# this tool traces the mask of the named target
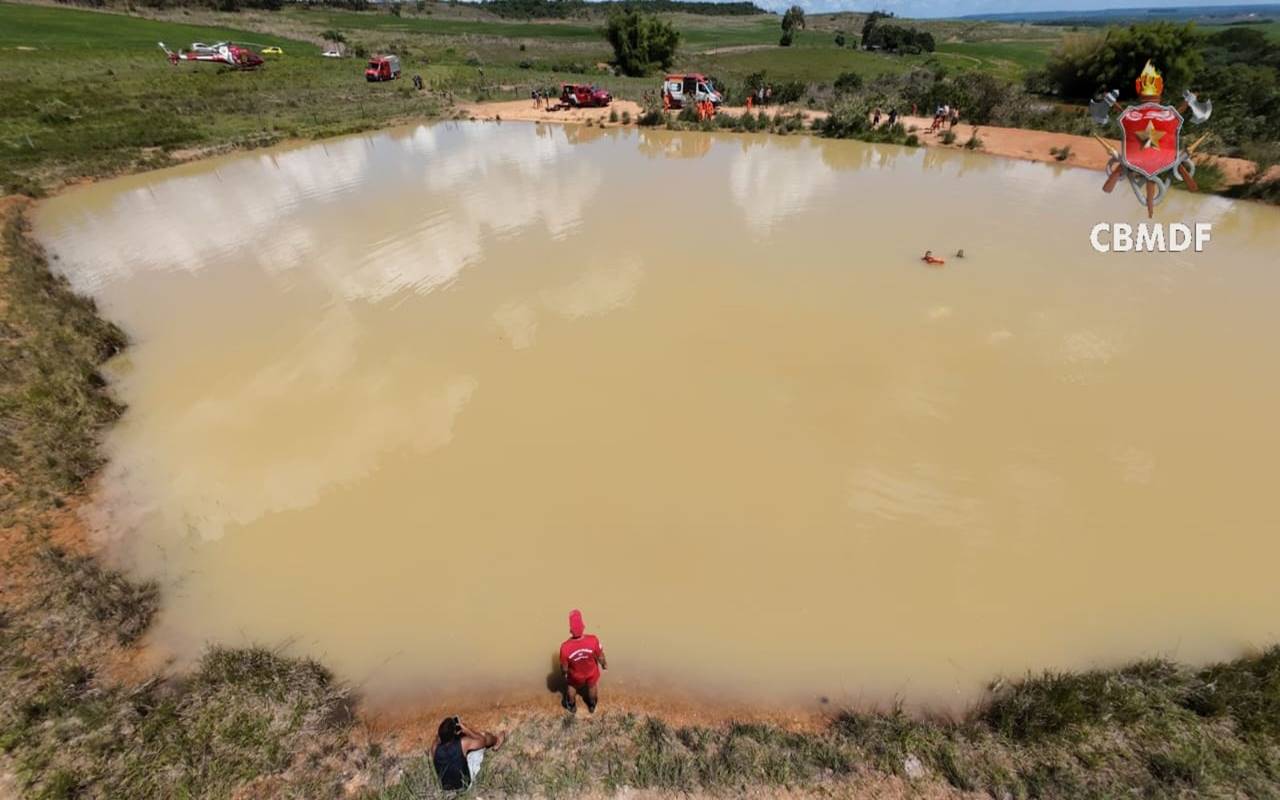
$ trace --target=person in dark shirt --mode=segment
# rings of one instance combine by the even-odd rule
[[[487,749],[499,749],[505,740],[505,734],[474,730],[461,721],[457,715],[442,720],[429,752],[442,789],[449,791],[469,788],[477,777]]]

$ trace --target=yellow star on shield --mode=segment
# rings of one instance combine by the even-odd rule
[[[1159,130],[1154,126],[1154,122],[1149,120],[1148,125],[1145,130],[1138,131],[1134,134],[1143,142],[1143,149],[1158,149],[1161,140],[1167,131]]]

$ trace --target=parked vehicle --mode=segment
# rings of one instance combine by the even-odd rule
[[[612,102],[612,97],[609,92],[594,85],[564,83],[562,87],[562,92],[560,98],[560,105],[573,108],[606,107]]]
[[[670,108],[680,109],[687,102],[691,104],[708,101],[718,108],[723,102],[723,96],[706,76],[700,73],[668,74],[663,82],[663,92],[669,99]]]
[[[394,55],[370,57],[365,74],[366,80],[370,82],[388,81],[398,79],[401,75],[401,67],[398,57]]]

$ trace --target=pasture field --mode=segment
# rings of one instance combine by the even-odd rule
[[[0,3],[0,152],[0,181],[8,190],[54,184],[73,177],[106,175],[142,166],[163,166],[180,149],[231,146],[259,146],[286,138],[334,135],[374,127],[398,119],[435,113],[435,100],[403,91],[409,84],[365,85],[358,61],[323,59],[316,43],[224,26],[208,27],[89,11]],[[161,40],[173,47],[229,39],[282,47],[285,53],[257,72],[237,72],[206,64],[170,65],[156,43]]]

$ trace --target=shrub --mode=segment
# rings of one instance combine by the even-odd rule
[[[637,125],[646,127],[661,126],[666,122],[666,115],[661,108],[654,107],[646,109],[636,120]]]
[[[965,142],[964,147],[969,150],[974,150],[982,148],[982,141],[978,135],[978,129],[975,128],[969,139]]]
[[[617,123],[619,120],[619,115],[616,109],[610,109],[610,113],[608,118],[611,123]]]
[[[844,32],[836,32],[834,39],[834,44],[838,47],[843,48],[846,44],[846,40]]]
[[[621,115],[621,121],[623,125],[630,125],[632,121],[631,113],[627,110],[624,110]]]
[[[957,138],[953,130],[948,129],[943,132],[940,140],[942,144],[949,145],[954,144]]]
[[[799,81],[790,81],[775,85],[772,97],[772,102],[779,105],[797,102],[802,99],[807,91],[807,85]]]
[[[835,80],[832,86],[834,93],[838,96],[852,94],[860,90],[863,86],[863,80],[861,76],[854,72],[842,72]]]

